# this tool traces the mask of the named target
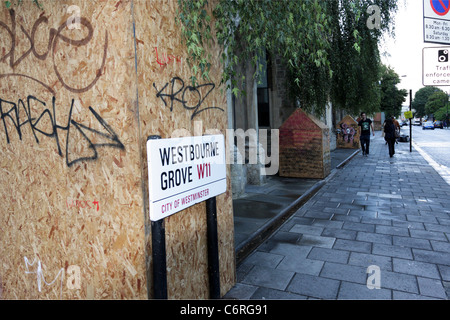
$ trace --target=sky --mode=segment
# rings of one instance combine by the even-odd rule
[[[423,87],[422,80],[422,49],[425,47],[440,47],[444,45],[423,42],[423,1],[430,1],[428,0],[398,0],[399,8],[395,16],[395,38],[385,36],[384,41],[380,44],[381,53],[385,52],[389,55],[382,57],[382,62],[387,65],[391,66],[400,77],[402,81],[398,86],[399,89],[413,90],[413,97],[418,90]],[[450,87],[439,87],[446,92],[450,92]],[[404,104],[409,104],[409,96]]]

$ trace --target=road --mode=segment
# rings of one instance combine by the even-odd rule
[[[441,175],[450,184],[450,129],[445,129],[423,130],[421,126],[412,126],[412,140],[417,151],[421,153],[424,157]],[[409,135],[409,125],[401,128],[401,133]]]

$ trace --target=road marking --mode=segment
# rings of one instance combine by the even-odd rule
[[[422,149],[414,142],[411,143],[414,147],[422,156],[438,173],[444,180],[445,181],[450,185],[450,170],[447,166],[441,165],[439,164],[435,161]]]
[[[420,142],[420,145],[423,147],[430,147],[441,148],[450,147],[450,142],[447,142],[437,141],[435,142]]]

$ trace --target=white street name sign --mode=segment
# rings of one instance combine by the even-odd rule
[[[157,221],[217,195],[226,192],[226,169],[224,135],[207,135],[200,136],[166,139],[148,139],[147,144],[148,172],[149,176],[149,213],[151,221]]]

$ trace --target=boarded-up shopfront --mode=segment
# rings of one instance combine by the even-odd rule
[[[201,81],[195,88],[190,81],[191,71],[186,63],[187,51],[180,41],[179,27],[175,23],[176,1],[123,0],[119,1],[40,0],[43,10],[28,1],[10,11],[0,4],[0,145],[1,149],[0,168],[0,299],[147,299],[153,296],[151,227],[149,219],[148,176],[146,142],[149,135],[158,135],[167,138],[183,135],[201,135],[212,129],[223,134],[227,127],[226,98],[220,87],[219,49],[214,47],[210,82]],[[205,203],[199,203],[167,218],[165,222],[167,261],[168,299],[201,299],[209,297]],[[225,294],[235,283],[235,270],[232,201],[229,178],[226,193],[217,196],[217,209],[221,295]]]
[[[308,178],[313,178],[322,179],[329,175],[331,170],[330,145],[329,127],[313,116],[308,114],[301,109],[297,109],[283,124],[280,128],[279,135],[280,146],[279,147],[279,175],[285,177]]]
[[[338,124],[338,128],[339,132],[336,136],[336,140],[337,148],[352,149],[358,149],[360,146],[360,136],[358,130],[358,124],[351,115],[346,115]]]

